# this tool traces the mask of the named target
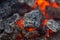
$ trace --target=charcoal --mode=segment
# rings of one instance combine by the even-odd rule
[[[39,36],[42,36],[46,34],[47,30],[48,29],[44,26],[39,26],[41,27],[37,28],[38,33],[42,35]]]
[[[19,29],[20,31],[18,31],[18,29],[15,29],[12,35],[11,35],[11,39],[15,40],[19,35],[16,34],[20,34],[21,29]],[[16,27],[17,28],[17,27]]]
[[[10,25],[6,24],[4,30],[4,32],[8,33],[12,33],[13,31],[13,29]]]
[[[35,0],[18,0],[18,2],[22,3],[26,3],[27,4],[31,7],[33,7],[35,2]]]
[[[7,0],[0,0],[0,3],[2,3],[6,1]]]
[[[4,6],[0,7],[0,14],[1,18],[6,17],[12,14],[9,12],[11,12],[11,8],[9,7],[9,3],[8,2],[4,4],[1,4]]]
[[[20,33],[20,29],[18,28],[17,30],[17,27],[15,23],[17,21],[21,18],[20,17],[18,13],[13,13],[11,9],[11,6],[17,2],[17,0],[0,0],[0,40],[15,40],[19,33]]]
[[[24,14],[32,10],[32,8],[28,5],[25,3],[15,3],[17,4],[13,4],[11,8],[13,13],[19,13],[21,15],[19,16],[24,16]]]
[[[4,25],[1,21],[0,24],[0,31],[4,30]]]
[[[12,25],[13,24],[17,21],[19,20],[20,16],[17,14],[12,15],[11,17],[7,18],[8,19],[3,22],[6,23],[9,25]]]
[[[5,30],[1,33],[0,34],[0,39],[3,40],[4,39],[9,40],[7,39],[11,40],[15,40],[18,35],[16,35],[20,33],[17,28],[17,25],[14,29],[12,26],[5,24],[4,29]]]
[[[59,6],[60,4],[60,0],[56,0],[56,2]]]
[[[31,31],[33,32],[29,32],[24,35],[24,37],[29,38],[33,37],[32,36],[36,37],[35,36],[39,35],[37,31]]]
[[[4,30],[6,33],[12,33],[13,31],[12,24],[13,24],[19,19],[19,15],[17,14],[15,14],[9,18],[5,21],[4,22],[5,25]]]
[[[16,34],[18,34],[18,30],[15,28],[15,26],[14,26],[14,29],[11,24],[13,24],[14,25],[15,22],[19,19],[19,16],[18,13],[16,14],[16,13],[15,14],[11,13],[11,6],[13,4],[13,1],[11,5],[10,2],[5,2],[1,4],[2,6],[0,6],[0,21],[2,19],[2,22],[0,22],[0,24],[1,26],[0,26],[0,36],[2,37],[0,38],[1,40],[12,40],[12,39],[17,39],[13,37],[14,36],[16,37]],[[15,29],[17,32],[14,33]],[[4,34],[7,34],[7,35],[4,35]],[[13,36],[10,36],[13,35]],[[3,34],[3,33],[5,33]],[[15,34],[15,33],[17,33]],[[3,30],[3,31],[2,31]],[[12,34],[11,34],[12,33]],[[11,34],[11,35],[10,34]]]
[[[51,36],[48,40],[60,40],[60,31]]]
[[[49,6],[47,8],[46,6],[46,11],[48,14],[49,15],[53,18],[58,18],[59,20],[60,16],[60,8],[56,8]]]
[[[12,14],[13,16],[12,10],[11,12],[11,7],[13,4],[17,2],[17,0],[6,0],[6,1],[0,4],[0,17],[4,19],[11,16]]]
[[[0,40],[7,40],[8,39],[7,35],[8,36],[7,34],[3,33],[1,34],[0,35]],[[7,37],[7,38],[6,39],[6,37]]]
[[[48,28],[54,32],[56,32],[60,30],[60,24],[55,21],[52,19],[51,19],[46,23],[48,24],[46,24]]]
[[[25,14],[24,19],[24,26],[26,27],[30,27],[28,26],[33,27],[39,27],[40,25],[40,14],[38,10],[34,10],[30,12]]]

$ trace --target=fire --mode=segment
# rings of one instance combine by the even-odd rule
[[[28,28],[27,30],[30,32],[35,30],[35,28]]]
[[[23,24],[24,20],[23,18],[21,19],[17,22],[16,23],[21,29],[25,29],[24,28]],[[28,28],[27,30],[30,32],[31,31],[35,30],[35,28]]]
[[[33,8],[36,8],[38,5],[40,8],[40,9],[42,12],[45,18],[46,18],[43,23],[44,23],[45,26],[49,18],[51,18],[48,14],[47,12],[46,14],[46,8],[47,6],[51,6],[56,8],[60,8],[59,7],[56,2],[51,3],[45,0],[35,0],[35,4],[34,4]],[[24,29],[23,22],[25,20],[22,19],[16,23],[20,28]],[[30,28],[30,29],[27,30],[29,31],[36,30],[34,28]],[[50,30],[48,31],[52,33],[52,31]]]
[[[47,6],[51,6],[56,8],[60,7],[55,3],[57,2],[51,3],[45,0],[36,0],[34,5],[33,8],[36,8],[38,5],[40,8],[40,9],[45,17],[46,19],[44,21],[44,26],[46,24],[47,20],[47,19],[51,18],[48,14],[47,12],[46,14],[46,8]],[[24,28],[23,23],[24,20],[22,18],[21,20],[17,22],[17,25],[21,27],[20,28],[24,29],[22,28]],[[30,30],[33,30],[33,28],[31,29],[30,27]]]
[[[49,3],[47,1],[43,0],[36,0],[34,7],[34,8],[38,6],[39,6],[41,11],[42,11],[44,16],[46,16],[47,19],[49,17],[48,14],[45,13],[45,10],[46,6],[49,6]]]
[[[45,26],[49,18],[51,18],[46,12],[46,8],[47,6],[51,6],[55,8],[59,8],[59,7],[56,2],[51,3],[45,0],[36,0],[36,4],[35,2],[34,7],[35,9],[38,5],[40,8],[40,9],[43,13],[43,14],[46,18],[43,23],[44,27]],[[53,31],[49,30],[47,30],[46,36],[49,37],[48,35],[49,35],[53,34]]]
[[[21,29],[25,29],[24,28],[23,24],[24,20],[23,18],[16,22],[16,23]]]
[[[46,19],[44,21],[44,26],[46,24],[47,20],[47,19],[51,18],[48,14],[47,12],[46,14],[46,8],[47,6],[51,6],[55,8],[59,8],[59,7],[56,2],[50,3],[49,1],[45,0],[36,0],[34,6],[35,9],[38,5],[40,8],[40,9],[45,17]]]
[[[59,8],[59,7],[55,1],[53,4],[52,2],[52,7]]]

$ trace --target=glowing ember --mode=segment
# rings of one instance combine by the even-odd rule
[[[46,18],[51,18],[51,16],[48,15],[48,13],[46,13],[46,8],[47,6],[51,6],[55,8],[59,8],[59,7],[56,2],[50,3],[48,0],[37,0],[35,1],[34,8],[36,8],[38,5],[43,13],[43,14]],[[44,24],[46,24],[47,20],[44,21],[45,22]],[[46,22],[45,21],[46,21]]]
[[[47,6],[51,6],[55,8],[59,8],[59,7],[56,2],[51,3],[47,0],[37,0],[35,1],[36,3],[35,2],[34,7],[35,9],[38,5],[39,6],[41,10],[43,13],[43,14],[45,17],[46,18],[43,23],[44,25],[45,26],[49,18],[51,18],[50,14],[49,16],[47,12],[46,14],[46,8]],[[53,33],[54,32],[50,30],[46,31],[49,33]],[[48,33],[47,37],[49,35]],[[47,18],[48,18],[48,19],[47,20]]]
[[[60,8],[59,7],[56,2],[54,2],[52,3],[47,0],[35,0],[35,3],[33,7],[34,9],[38,7],[39,6],[41,11],[42,11],[43,14],[45,18],[43,22],[43,25],[46,26],[47,21],[51,18],[53,18],[49,15],[48,14],[47,12],[46,14],[46,7],[49,6],[56,8]],[[20,28],[24,29],[23,23],[24,19],[21,19],[21,20],[17,22],[17,24]],[[49,30],[47,30],[47,34],[46,36],[50,37],[48,35],[50,35],[50,33],[53,34],[53,31]],[[36,29],[34,28],[28,28],[29,33],[30,32]]]

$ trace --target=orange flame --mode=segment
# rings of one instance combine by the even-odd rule
[[[47,6],[51,6],[55,8],[59,8],[59,7],[56,2],[51,3],[46,0],[36,0],[34,6],[35,9],[38,5],[40,8],[40,9],[45,17],[46,18],[43,23],[44,27],[45,26],[49,18],[51,18],[48,14],[47,12],[46,14],[46,8]],[[47,36],[53,34],[53,31],[49,30],[48,30],[46,36],[49,37]]]
[[[51,3],[45,0],[35,0],[35,4],[34,4],[33,8],[36,8],[38,5],[40,8],[40,9],[45,17],[46,18],[43,23],[44,23],[45,26],[48,20],[47,19],[51,18],[46,12],[46,6],[51,6],[57,8],[59,7],[56,2]],[[23,23],[24,19],[23,18],[19,21],[15,23],[21,28],[24,29]],[[28,29],[28,31],[36,30],[34,29],[36,28],[32,28]]]
[[[23,18],[16,22],[16,23],[21,29],[25,29],[24,28],[23,24],[24,20]]]
[[[44,26],[46,24],[47,20],[47,19],[51,18],[48,14],[47,12],[46,14],[46,8],[47,6],[51,6],[55,8],[59,8],[59,7],[56,2],[51,3],[46,0],[36,0],[34,6],[35,9],[38,5],[40,8],[40,9],[45,17],[46,19],[44,21]]]
[[[21,19],[17,22],[16,23],[21,29],[25,29],[24,28],[23,24],[24,20],[23,18]],[[28,28],[27,30],[30,32],[31,31],[35,30],[35,28]]]

